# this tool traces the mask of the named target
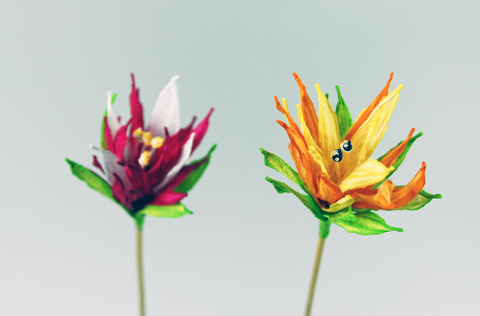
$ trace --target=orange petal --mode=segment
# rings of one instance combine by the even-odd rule
[[[319,174],[317,177],[317,187],[318,189],[317,196],[320,200],[328,202],[330,204],[335,203],[345,195],[336,184],[329,180],[327,176],[323,174]]]
[[[373,101],[361,114],[357,119],[354,124],[344,137],[343,139],[351,140],[353,136],[355,133],[359,128],[369,117],[372,113],[375,108],[377,107],[381,100],[387,96],[390,84],[393,78],[393,72],[392,72],[388,81],[386,85]]]
[[[393,184],[389,181],[385,181],[380,189],[373,189],[369,192],[365,194],[357,193],[360,200],[354,203],[353,207],[357,208],[372,209],[381,209],[388,210],[399,209],[409,202],[418,195],[425,185],[426,183],[425,174],[426,168],[426,164],[424,161],[421,168],[414,178],[404,187],[397,187],[393,188]]]
[[[413,127],[405,140],[398,146],[392,149],[381,161],[381,163],[388,167],[392,166],[396,161],[400,154],[403,152],[411,138],[415,130]]]
[[[285,116],[289,123],[291,128],[293,128],[296,133],[301,135],[300,129],[299,128],[297,124],[294,120],[290,115],[287,107],[285,102],[285,109],[279,101],[277,97],[278,96],[274,96],[275,101],[277,110],[279,111]]]
[[[303,83],[296,73],[292,73],[294,77],[297,82],[300,92],[300,96],[303,116],[305,120],[306,125],[312,135],[313,139],[318,143],[318,120],[316,112],[313,103],[310,98]]]
[[[313,179],[312,165],[310,160],[303,135],[299,135],[295,133],[295,131],[282,121],[278,120],[277,121],[285,130],[290,139],[290,143],[288,147],[292,158],[295,164],[297,170],[300,176],[307,186],[312,194],[316,196],[316,188]]]

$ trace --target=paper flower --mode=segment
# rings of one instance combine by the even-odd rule
[[[211,154],[217,145],[213,145],[207,155],[197,161],[187,164],[191,155],[200,143],[208,129],[210,116],[213,111],[213,107],[201,123],[194,127],[196,117],[185,129],[180,129],[179,102],[176,81],[179,76],[174,76],[161,92],[156,103],[149,122],[145,127],[143,116],[143,108],[139,98],[139,91],[136,87],[134,77],[132,73],[132,90],[130,96],[130,105],[131,119],[124,125],[120,125],[120,118],[115,114],[112,105],[117,95],[108,92],[107,107],[102,121],[99,154],[102,165],[94,154],[93,164],[105,178],[101,177],[92,171],[66,158],[73,174],[92,188],[122,206],[135,221],[137,232],[136,236],[140,315],[145,316],[145,304],[142,257],[142,229],[145,215],[157,217],[178,217],[191,213],[180,201],[185,197],[202,175],[209,163]]]
[[[259,149],[264,155],[266,165],[282,173],[304,190],[306,194],[301,194],[284,183],[267,177],[267,181],[271,182],[279,193],[293,193],[321,222],[321,237],[326,238],[329,232],[329,227],[332,222],[350,232],[365,235],[381,234],[390,231],[403,231],[402,229],[390,226],[378,215],[373,210],[418,210],[435,198],[441,198],[441,195],[434,195],[424,191],[426,165],[424,161],[416,176],[405,186],[395,186],[389,178],[400,166],[413,143],[422,133],[413,136],[413,127],[406,139],[378,159],[370,158],[385,133],[392,112],[397,102],[402,85],[388,93],[393,73],[383,89],[370,105],[361,112],[353,123],[347,106],[337,85],[338,103],[334,113],[327,96],[323,95],[317,83],[316,87],[319,101],[318,115],[304,85],[296,73],[294,73],[300,92],[301,104],[297,105],[300,128],[291,116],[285,98],[282,105],[275,96],[276,107],[285,117],[288,123],[277,121],[285,130],[290,140],[289,149],[298,173],[277,156],[263,149]]]
[[[124,125],[120,125],[120,119],[115,113],[112,106],[116,96],[109,92],[107,107],[103,118],[99,153],[100,159],[93,155],[93,164],[105,178],[103,179],[92,171],[68,159],[72,173],[92,188],[121,205],[132,217],[138,218],[144,215],[159,217],[177,217],[191,213],[180,201],[185,197],[199,179],[209,163],[210,157],[215,145],[210,150],[206,156],[194,162],[187,164],[191,155],[199,145],[207,130],[212,109],[201,123],[194,127],[195,117],[186,128],[180,129],[179,102],[176,81],[179,76],[174,76],[161,92],[155,105],[148,125],[144,124],[142,104],[139,99],[139,92],[132,73],[132,90],[130,96],[131,119]]]

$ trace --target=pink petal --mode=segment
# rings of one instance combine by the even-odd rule
[[[113,136],[112,138],[110,127],[109,128],[107,117],[104,117],[104,127],[105,125],[104,135],[107,146],[107,150],[112,152],[114,151],[114,147]]]
[[[104,175],[105,173],[103,167],[102,167],[97,158],[96,155],[93,155],[93,165],[99,169]]]
[[[209,125],[209,119],[215,108],[211,108],[209,112],[202,122],[192,131],[195,133],[195,138],[193,143],[192,152],[197,148],[204,136],[208,129]]]
[[[121,179],[115,173],[114,176],[114,180],[112,186],[112,193],[114,197],[118,202],[127,207],[127,199],[125,190]]]
[[[131,74],[132,82],[132,90],[130,96],[130,105],[132,124],[130,131],[130,138],[132,135],[133,131],[140,127],[143,131],[144,129],[143,116],[143,108],[141,103],[139,99],[139,89],[136,88],[135,83],[135,79],[133,73]]]
[[[188,195],[185,193],[180,193],[172,191],[162,191],[154,197],[154,199],[148,204],[154,205],[163,206],[176,204],[177,203],[185,197]]]

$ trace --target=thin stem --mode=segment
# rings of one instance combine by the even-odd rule
[[[312,307],[314,294],[320,265],[321,259],[326,238],[323,238],[319,237],[318,241],[317,246],[314,264],[311,278],[309,291],[306,309],[305,316],[310,316]]]
[[[137,223],[136,228],[137,228],[136,235],[137,257],[138,278],[139,294],[140,316],[145,316],[145,301],[144,290],[143,273],[142,250],[142,225]]]

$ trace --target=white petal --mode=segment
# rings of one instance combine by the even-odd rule
[[[160,94],[157,100],[150,119],[148,130],[155,136],[165,137],[164,127],[167,127],[169,134],[175,134],[180,128],[180,120],[179,101],[176,82],[176,80],[180,77],[176,74],[163,89]]]
[[[156,193],[160,191],[173,177],[175,177],[182,168],[186,163],[190,157],[195,133],[191,133],[190,137],[183,147],[181,156],[180,156],[178,161],[176,165],[168,172],[164,180],[158,185],[153,189],[154,193]]]
[[[100,155],[103,161],[103,165],[105,173],[106,178],[110,185],[112,185],[114,181],[115,177],[114,176],[114,172],[122,181],[125,189],[129,189],[133,187],[132,186],[127,176],[126,176],[124,167],[118,164],[118,159],[115,155],[110,152],[106,150],[100,149]]]
[[[120,127],[120,123],[118,122],[118,118],[113,109],[112,104],[112,92],[108,90],[107,95],[107,122],[110,129],[113,140],[116,134],[116,133]]]

